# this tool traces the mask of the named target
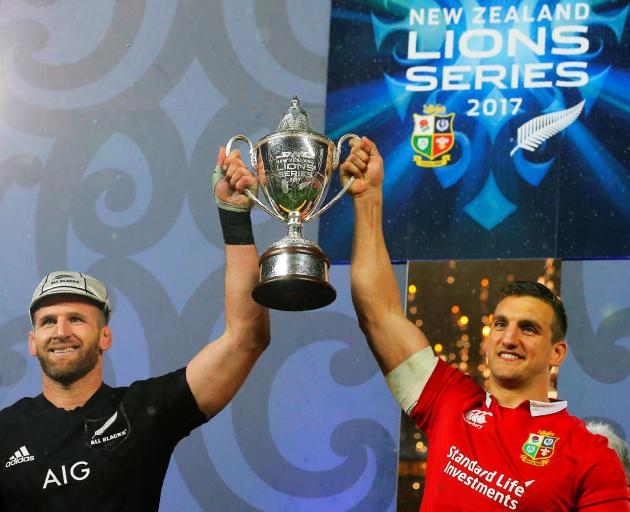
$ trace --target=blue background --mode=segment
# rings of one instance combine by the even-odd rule
[[[557,159],[537,188],[529,185],[509,166],[495,174],[498,187],[519,209],[490,231],[461,211],[481,190],[491,170],[477,157],[449,188],[411,162],[410,127],[402,122],[382,75],[391,58],[375,54],[371,8],[334,1],[332,9],[332,44],[329,49],[330,2],[321,0],[224,1],[3,0],[0,12],[0,243],[2,250],[0,290],[0,404],[40,392],[40,365],[27,353],[28,307],[32,290],[46,271],[68,268],[89,272],[104,280],[114,292],[113,347],[105,356],[105,379],[114,386],[179,368],[223,330],[223,245],[209,188],[217,148],[233,135],[243,132],[255,141],[275,129],[293,94],[298,94],[318,131],[326,131],[335,139],[350,129],[373,136],[387,157],[389,199],[385,227],[394,257],[456,257],[477,250],[476,257],[559,254],[562,246],[585,255],[628,255],[628,205],[623,131],[628,119],[623,70],[617,63],[628,55],[625,10],[619,14],[618,30],[600,22],[614,48],[601,56],[614,63],[588,116],[557,137]],[[177,446],[162,495],[162,510],[298,511],[393,510],[395,505],[399,412],[357,326],[349,294],[349,267],[335,264],[331,278],[340,296],[331,306],[316,312],[272,315],[273,342],[230,407]],[[560,391],[574,413],[609,417],[628,434],[628,303],[626,290],[630,277],[628,262],[564,262],[563,293],[573,322],[569,336],[573,355],[560,373]],[[332,258],[348,259],[352,219],[347,198],[322,217],[321,243]],[[285,234],[280,224],[256,210],[252,215],[260,250]],[[485,127],[477,127],[479,146],[470,149],[492,155]],[[305,236],[317,239],[317,222],[306,225]],[[388,22],[399,20],[374,4],[376,13]],[[404,265],[396,266],[400,287],[404,291]],[[559,187],[574,194],[558,200]],[[469,130],[458,116],[455,127]],[[330,67],[329,94],[326,98],[327,71]],[[573,217],[559,215],[573,209]]]
[[[629,104],[625,98],[629,82],[630,50],[627,2],[582,2],[590,5],[590,16],[584,21],[486,24],[474,24],[473,6],[509,8],[512,4],[535,15],[543,6],[568,3],[551,1],[432,1],[410,2],[332,0],[326,112],[326,133],[335,140],[348,131],[368,136],[377,143],[386,161],[385,208],[386,238],[392,259],[493,258],[551,257],[570,258],[619,257],[630,254],[630,155],[626,141],[619,136],[630,128]],[[567,87],[500,89],[489,83],[477,90],[416,92],[406,90],[406,69],[413,65],[447,66],[500,64],[509,67],[514,63],[569,61],[587,62],[588,84],[581,87]],[[443,51],[446,28],[455,30],[455,40],[469,30],[485,28],[499,32],[506,42],[508,30],[514,28],[534,39],[539,27],[547,29],[547,55],[537,56],[522,50],[512,59],[504,50],[493,58],[470,58],[455,52],[455,59],[407,60],[408,31],[418,30],[421,50]],[[423,105],[438,103],[447,107],[447,113],[454,113],[455,146],[450,152],[452,159],[445,167],[417,167],[411,143],[414,113],[421,114]],[[532,152],[520,150],[510,157],[519,127],[536,116],[567,109],[585,100],[584,110],[575,122]],[[352,226],[351,206],[346,204],[321,217],[320,232],[321,247],[336,261],[349,261]],[[551,29],[568,24],[586,25],[589,48],[584,55],[549,55]],[[465,8],[459,24],[448,26],[409,25],[409,9],[452,8]],[[522,97],[518,112],[474,117],[467,116],[470,100],[499,102]],[[554,72],[548,72],[547,80],[555,80]]]
[[[7,406],[22,396],[40,393],[40,366],[27,352],[27,310],[32,291],[45,272],[66,268],[86,271],[104,280],[114,293],[113,348],[105,355],[105,381],[119,386],[180,367],[223,330],[223,243],[210,190],[210,176],[219,146],[239,132],[257,140],[276,128],[294,93],[299,95],[317,130],[322,133],[330,7],[328,1],[292,0],[286,2],[137,0],[65,0],[42,2],[3,0],[0,9],[0,242],[2,249],[0,320],[0,405]],[[349,267],[339,267],[331,273],[340,297],[328,309],[303,314],[273,314],[273,342],[234,401],[227,409],[180,444],[170,466],[162,497],[162,510],[298,511],[343,510],[390,510],[394,507],[399,422],[398,407],[391,397],[357,327],[348,289]],[[261,250],[285,234],[281,225],[256,209],[253,214],[256,239]],[[305,228],[306,237],[317,238],[316,222]]]

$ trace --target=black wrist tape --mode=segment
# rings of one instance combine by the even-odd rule
[[[236,212],[218,208],[221,227],[225,244],[230,245],[254,245],[254,239],[250,215],[250,211],[244,212]]]

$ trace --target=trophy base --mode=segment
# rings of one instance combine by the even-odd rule
[[[306,311],[323,307],[334,301],[336,297],[336,291],[328,281],[328,273],[330,262],[315,242],[300,238],[287,237],[271,246],[260,258],[260,284],[253,289],[252,296],[255,301],[263,306],[273,309],[288,311]]]
[[[271,279],[255,287],[252,293],[253,299],[261,305],[273,309],[285,311],[307,311],[325,307],[334,301],[336,297],[336,291],[329,283],[304,276],[297,276],[293,275],[282,278]]]

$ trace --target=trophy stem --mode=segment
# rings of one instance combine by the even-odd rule
[[[288,238],[303,238],[302,231],[303,223],[301,219],[300,213],[297,211],[291,211],[288,215],[288,220],[287,224],[288,230]]]
[[[260,258],[260,284],[253,289],[252,296],[257,303],[269,308],[287,311],[303,311],[315,309],[328,305],[336,298],[336,291],[329,282],[330,261],[315,242],[305,239],[302,234],[303,222],[299,211],[290,211],[287,216],[288,236],[270,246]]]

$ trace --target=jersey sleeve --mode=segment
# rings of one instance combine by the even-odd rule
[[[426,434],[429,440],[434,427],[441,416],[450,408],[461,408],[460,404],[480,402],[485,394],[482,388],[468,376],[439,359],[437,364],[420,395],[417,403],[410,415],[416,423]]]
[[[385,375],[385,380],[392,394],[403,410],[406,414],[410,414],[417,402],[420,394],[431,375],[437,363],[438,358],[435,356],[431,347],[426,347],[408,358],[393,370]]]
[[[185,374],[185,367],[176,371],[154,378],[132,384],[132,387],[136,385],[143,386],[147,407],[153,407],[156,418],[164,427],[165,432],[177,440],[187,436],[195,428],[209,420],[200,410],[189,387]]]
[[[585,468],[578,486],[579,492],[577,509],[587,512],[630,512],[630,495],[624,470],[619,457],[607,444],[607,440],[601,436],[594,436],[601,438],[596,440],[592,447],[585,455],[583,460]]]

